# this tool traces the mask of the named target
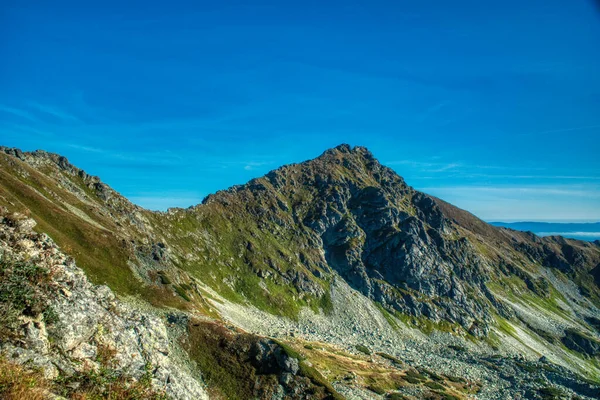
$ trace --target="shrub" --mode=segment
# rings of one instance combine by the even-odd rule
[[[447,379],[451,381],[451,382],[458,383],[466,383],[466,380],[463,378],[450,375],[446,375]]]
[[[33,263],[16,260],[4,254],[0,254],[0,318],[3,322],[0,326],[0,335],[12,337],[17,336],[18,321],[19,315],[36,316],[43,312],[50,323],[56,322],[57,318],[56,314],[48,308],[44,290],[48,288],[48,283],[50,279],[50,274],[48,270]]]
[[[549,387],[540,388],[538,391],[542,398],[547,400],[558,399],[562,397],[564,393],[560,390],[556,388],[548,386]]]
[[[441,400],[461,400],[460,398],[454,395],[438,391],[435,391],[433,392],[439,396],[440,396]]]
[[[174,286],[174,289],[178,295],[188,302],[192,300],[191,299],[184,288],[180,286]]]
[[[357,350],[367,355],[371,355],[372,354],[369,348],[361,344],[357,344],[355,347]]]
[[[423,374],[417,371],[413,370],[407,370],[405,374],[406,374],[407,377],[410,377],[423,381],[427,379],[427,377]]]
[[[449,345],[448,347],[458,352],[463,352],[467,351],[467,348],[463,346],[459,345]]]
[[[381,352],[376,353],[376,354],[383,358],[388,360],[394,363],[401,365],[402,363],[403,362],[399,359],[393,356],[383,352]]]
[[[411,376],[405,376],[403,379],[407,382],[411,383],[412,384],[420,384],[422,382],[421,380]]]
[[[432,380],[437,381],[443,381],[444,379],[443,377],[436,373],[430,370],[426,369],[422,370],[429,375]]]
[[[425,385],[426,386],[432,389],[441,390],[445,390],[444,386],[443,386],[436,382],[426,382]]]
[[[386,398],[386,400],[405,400],[408,398],[403,395],[399,393],[390,393]]]
[[[386,394],[386,390],[379,386],[373,385],[371,385],[367,387],[367,389],[377,394],[382,395]]]

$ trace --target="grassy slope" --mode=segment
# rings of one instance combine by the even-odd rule
[[[56,182],[18,161],[19,165],[29,176],[16,175],[8,163],[16,161],[0,154],[0,203],[10,209],[22,212],[35,219],[38,224],[36,230],[46,233],[68,254],[74,257],[95,284],[106,284],[118,292],[126,294],[134,294],[139,292],[139,283],[134,277],[127,263],[131,255],[123,245],[121,240],[113,233],[116,228],[113,222],[107,218],[98,219],[96,215],[90,215],[103,229],[75,215],[61,204],[68,203],[87,214],[90,207],[66,191],[57,190]]]

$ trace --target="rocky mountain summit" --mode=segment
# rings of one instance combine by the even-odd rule
[[[46,247],[75,259],[76,266],[64,258],[34,261],[34,265],[60,265],[72,280],[51,276],[52,286],[68,288],[69,297],[59,290],[51,297],[50,307],[59,311],[59,323],[42,333],[39,311],[31,325],[20,339],[3,340],[2,353],[19,363],[29,360],[44,370],[47,380],[106,368],[96,359],[106,346],[115,350],[112,370],[119,370],[127,382],[151,382],[144,390],[176,398],[431,398],[546,398],[597,397],[600,378],[600,248],[597,244],[555,237],[541,238],[529,233],[494,227],[443,201],[412,189],[392,169],[380,164],[366,148],[341,145],[313,160],[285,166],[247,183],[208,196],[199,206],[153,213],[130,203],[102,181],[71,165],[64,157],[40,151],[30,153],[0,147],[0,204],[6,207],[3,248],[18,259],[29,257],[19,241],[30,240],[29,248]],[[11,219],[14,211],[26,216],[24,224],[40,233],[20,234]],[[101,339],[90,331],[107,319],[119,333],[103,333]],[[45,343],[43,336],[55,328],[56,343]],[[73,354],[82,355],[83,364],[73,364]]]

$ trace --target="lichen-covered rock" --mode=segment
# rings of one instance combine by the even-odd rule
[[[200,379],[186,366],[185,361],[171,357],[174,340],[169,334],[164,321],[160,316],[141,311],[118,300],[107,286],[93,286],[71,258],[61,253],[48,236],[30,231],[35,224],[21,215],[8,215],[5,210],[0,210],[0,257],[9,257],[33,263],[47,270],[51,279],[44,294],[45,310],[52,310],[51,320],[41,313],[33,316],[20,316],[20,335],[14,339],[0,338],[0,352],[11,361],[41,367],[46,377],[52,380],[60,375],[67,376],[99,368],[103,364],[110,364],[112,368],[139,380],[151,368],[153,386],[174,399],[203,399],[208,398]]]

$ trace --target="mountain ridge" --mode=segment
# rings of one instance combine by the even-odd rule
[[[106,184],[71,165],[65,157],[41,151],[27,153],[0,147],[0,203],[11,210],[28,213],[38,221],[38,231],[46,232],[79,263],[94,283],[105,283],[122,296],[136,295],[156,307],[174,307],[186,312],[199,312],[212,318],[226,315],[224,307],[253,307],[268,314],[301,324],[307,312],[315,318],[338,318],[341,312],[360,318],[339,301],[340,291],[349,291],[380,308],[375,310],[396,330],[414,329],[478,343],[479,348],[497,348],[509,352],[508,344],[532,355],[544,347],[551,360],[590,376],[600,376],[595,360],[595,342],[584,338],[599,338],[593,321],[600,320],[598,308],[600,249],[590,243],[560,238],[542,238],[527,233],[493,227],[464,210],[413,189],[389,167],[381,165],[367,148],[340,145],[312,160],[283,166],[260,177],[207,196],[199,205],[160,212],[146,210],[129,202]],[[581,357],[591,357],[581,369],[572,364]],[[526,336],[529,349],[520,342]]]

